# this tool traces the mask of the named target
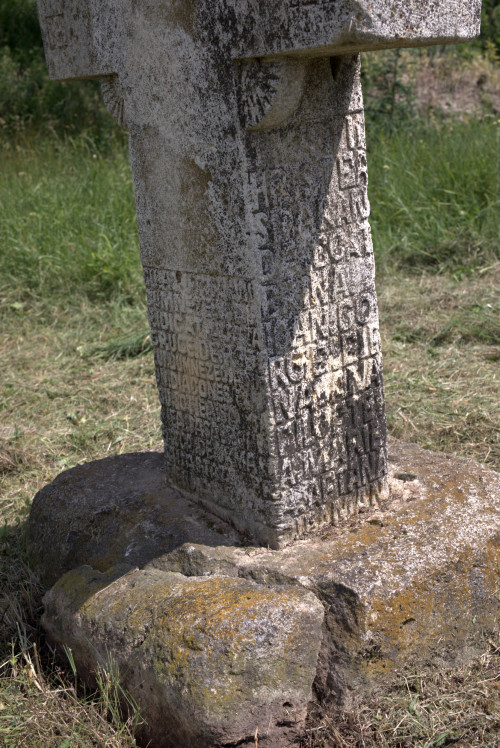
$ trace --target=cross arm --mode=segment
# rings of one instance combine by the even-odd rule
[[[463,42],[472,39],[479,34],[481,0],[216,0],[206,4],[201,0],[191,0],[193,28],[188,30],[196,36],[197,16],[207,28],[206,41],[229,51],[235,59],[288,55],[331,56],[392,47],[404,47]],[[138,19],[152,13],[169,25],[180,23],[181,14],[179,8],[188,0],[159,0],[139,6],[127,0],[37,0],[39,15],[50,76],[54,79],[65,80],[98,77],[117,73],[125,39],[136,34],[141,24]]]
[[[385,48],[421,46],[465,42],[476,37],[480,30],[481,0],[265,0],[242,0],[234,5],[240,32],[234,47],[234,56],[240,58],[260,57],[287,54],[306,54],[312,56],[332,56]]]
[[[94,6],[98,4],[92,1],[84,2],[80,0],[37,0],[37,5],[47,63],[50,77],[55,80],[75,80],[87,78],[95,78],[115,73],[108,59],[103,59],[99,45],[96,41],[94,31],[95,19]]]

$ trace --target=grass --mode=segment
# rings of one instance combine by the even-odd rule
[[[0,179],[0,365],[3,374],[0,413],[0,746],[132,746],[137,712],[129,703],[130,718],[120,709],[124,699],[112,670],[103,671],[97,692],[86,693],[71,669],[71,653],[64,668],[54,661],[40,631],[41,593],[36,577],[24,563],[24,526],[33,494],[63,469],[107,455],[160,446],[160,419],[138,256],[130,171],[122,142],[105,155],[88,140],[37,140],[27,135],[25,140],[6,141],[0,146],[3,169]],[[500,464],[498,387],[499,325],[497,234],[492,218],[499,199],[494,153],[498,145],[498,123],[492,117],[485,121],[407,126],[388,138],[379,130],[370,143],[370,185],[379,268],[378,288],[381,314],[389,430],[396,436],[434,449],[470,456],[497,468]],[[413,679],[400,681],[389,694],[350,713],[314,714],[304,741],[304,748],[340,746],[494,746],[500,744],[499,643],[495,638],[482,658],[457,671],[417,673]]]
[[[122,141],[106,156],[88,139],[69,140],[37,139],[28,134],[16,141],[4,140],[0,147],[3,169],[0,175],[0,246],[9,249],[0,253],[0,299],[7,296],[14,305],[49,296],[53,303],[66,302],[75,294],[95,301],[113,296],[125,303],[135,303],[141,294],[137,260],[137,239],[130,169],[125,145]],[[498,260],[498,212],[500,207],[498,157],[500,150],[500,119],[490,116],[480,119],[426,124],[417,119],[403,121],[400,127],[388,134],[375,123],[368,122],[370,181],[370,197],[373,207],[372,226],[379,270],[392,273],[393,268],[440,268],[463,274]]]
[[[424,272],[418,276],[399,273],[382,278],[378,285],[382,335],[388,427],[393,436],[409,441],[416,441],[427,448],[471,457],[496,469],[500,469],[500,407],[499,403],[500,307],[498,289],[500,285],[500,262],[496,265],[467,277],[458,279],[445,275],[431,275]]]
[[[63,305],[73,296],[87,298],[93,301],[112,297],[126,303],[136,302],[138,298],[139,276],[137,262],[137,230],[128,156],[121,142],[108,157],[98,150],[91,140],[81,138],[77,140],[38,139],[32,134],[14,141],[4,140],[0,146],[0,157],[3,167],[0,177],[0,208],[2,215],[0,229],[0,298],[7,298],[15,305],[23,304],[33,299],[50,299],[52,304]]]
[[[500,178],[499,165],[500,143],[500,119],[492,115],[483,118],[458,121],[422,123],[418,118],[385,135],[379,130],[369,149],[370,184],[373,212],[371,221],[378,262],[383,269],[396,267],[407,268],[435,267],[465,274],[475,267],[495,262],[498,258],[498,216],[500,208]]]
[[[90,693],[85,692],[76,679],[71,684],[66,673],[54,663],[49,669],[39,654],[36,643],[27,648],[11,654],[0,666],[8,674],[3,676],[0,697],[0,740],[3,746],[30,748],[88,748],[93,745],[97,748],[121,748],[136,746],[134,732],[141,720],[138,708],[130,700],[130,714],[126,715],[119,700],[124,695],[112,671],[101,669],[97,675],[98,690]],[[68,650],[68,663],[73,663],[71,652]]]
[[[4,372],[3,394],[1,404],[3,415],[0,428],[0,464],[3,469],[3,516],[31,499],[34,491],[60,471],[83,461],[114,453],[150,448],[160,442],[159,408],[154,380],[152,355],[121,360],[103,358],[89,352],[109,338],[113,341],[122,334],[124,328],[144,327],[145,309],[126,307],[119,310],[111,304],[91,305],[83,302],[65,313],[50,310],[50,322],[46,321],[44,305],[32,307],[29,312],[11,312],[4,316],[4,330],[0,337],[0,364]]]
[[[97,687],[91,692],[77,678],[71,651],[67,650],[63,668],[41,635],[40,624],[42,590],[36,576],[25,562],[21,525],[24,512],[22,507],[13,522],[5,525],[0,535],[0,745],[4,748],[87,748],[91,746],[113,748],[131,748],[136,745],[134,731],[141,722],[140,711],[135,703],[122,690],[112,667],[101,668],[97,674]]]
[[[436,748],[453,745],[459,748],[494,747],[500,745],[500,642],[490,641],[488,650],[478,659],[451,672],[442,671],[419,673],[410,678],[404,679],[389,693],[351,712],[339,711],[325,715],[319,710],[311,715],[310,722],[302,748],[414,748]]]

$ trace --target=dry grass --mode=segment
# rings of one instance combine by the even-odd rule
[[[89,307],[83,304],[81,308],[54,316],[47,322],[44,309],[36,309],[28,315],[12,314],[7,319],[0,337],[0,366],[3,372],[2,418],[0,422],[0,456],[1,516],[9,521],[23,512],[23,508],[37,490],[62,470],[81,462],[117,453],[151,448],[160,442],[159,408],[154,379],[152,354],[121,360],[105,360],[96,355],[89,357],[89,350],[104,340],[120,336],[124,328],[145,327],[145,313],[143,309],[129,309],[116,314],[108,307]]]
[[[389,430],[396,437],[433,449],[471,457],[496,469],[500,468],[500,412],[499,397],[500,324],[499,307],[500,263],[490,269],[457,279],[446,276],[419,275],[382,278],[378,285],[383,343],[387,410]]]
[[[114,310],[104,306],[91,307],[83,303],[80,308],[47,317],[46,309],[36,307],[27,314],[11,312],[5,315],[0,340],[0,366],[3,373],[0,431],[0,509],[3,522],[23,517],[35,492],[64,468],[105,455],[150,448],[161,443],[158,405],[151,352],[127,357],[127,347],[118,343],[128,329],[132,353],[138,354],[136,341],[145,341],[145,309]],[[500,270],[500,266],[456,280],[447,276],[393,276],[380,278],[378,284],[383,343],[388,421],[392,435],[432,448],[475,458],[494,467],[500,466],[498,383],[499,346],[498,293]],[[106,349],[118,355],[110,358],[102,357]]]
[[[110,676],[105,674],[101,676],[103,687],[98,693],[88,695],[81,691],[76,684],[70,684],[65,673],[54,664],[49,670],[51,677],[47,677],[47,663],[42,664],[35,644],[28,649],[14,655],[0,665],[7,673],[2,679],[2,688],[0,694],[0,744],[6,746],[22,746],[26,748],[76,748],[124,748],[137,745],[132,733],[138,721],[137,716],[125,717],[113,695],[117,689]]]
[[[97,675],[97,688],[93,691],[87,690],[78,679],[70,649],[63,668],[55,661],[53,652],[45,641],[40,625],[43,591],[36,576],[23,560],[23,536],[18,524],[5,528],[0,537],[0,746],[7,748],[91,748],[126,748],[135,746],[134,730],[141,723],[140,710],[121,688],[112,667],[100,670]]]
[[[471,55],[470,60],[462,59],[457,65],[457,59],[461,50],[457,50],[456,55],[439,53],[420,55],[418,67],[414,73],[417,104],[419,111],[426,114],[438,113],[447,116],[482,115],[486,112],[500,114],[500,70],[497,59],[492,50],[489,56]]]
[[[414,108],[418,114],[427,118],[438,117],[451,117],[455,118],[482,117],[486,114],[500,115],[500,69],[498,63],[498,54],[494,47],[489,47],[486,53],[460,46],[454,47],[427,47],[369,52],[362,54],[362,68],[369,84],[364,92],[369,112],[373,111],[373,104],[388,96],[388,87],[393,92],[397,104]]]
[[[84,303],[66,313],[33,304],[29,314],[20,309],[6,309],[0,339],[0,361],[4,384],[1,402],[0,441],[1,516],[0,535],[0,631],[2,666],[0,681],[0,746],[133,746],[132,723],[120,721],[114,680],[103,674],[102,690],[90,700],[75,684],[54,665],[39,628],[41,593],[36,578],[23,562],[23,527],[33,494],[61,470],[104,455],[158,447],[160,440],[159,410],[150,351],[138,356],[137,340],[144,344],[145,310]],[[378,280],[384,348],[388,418],[391,432],[401,438],[498,465],[498,305],[499,266],[456,278],[428,275],[383,277]],[[442,746],[500,746],[500,665],[498,644],[492,643],[489,651],[470,665],[450,673],[436,671],[401,680],[391,693],[350,713],[314,714],[303,748]]]
[[[452,672],[437,671],[432,673],[422,673],[405,679],[390,693],[370,702],[351,712],[338,711],[325,716],[319,710],[312,716],[301,748],[435,748],[452,745],[462,748],[488,747],[493,748],[500,745],[500,643],[490,642],[490,649],[478,659]]]

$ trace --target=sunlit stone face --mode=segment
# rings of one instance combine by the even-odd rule
[[[277,547],[321,525],[336,522],[378,497],[385,488],[386,440],[380,346],[367,187],[366,147],[357,50],[461,40],[477,33],[479,2],[356,2],[311,2],[300,0],[257,2],[94,0],[87,4],[38,0],[51,76],[59,78],[102,77],[106,105],[129,131],[139,230],[165,442],[165,468],[168,481],[236,526],[255,541]]]

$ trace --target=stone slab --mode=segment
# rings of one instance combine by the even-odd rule
[[[195,542],[205,546],[238,545],[241,541],[240,536],[229,526],[208,514],[166,484],[162,454],[157,452],[143,452],[126,454],[84,464],[62,473],[36,495],[31,510],[27,538],[32,561],[40,571],[43,583],[48,587],[52,586],[62,574],[80,565],[87,564],[100,571],[104,571],[121,562],[141,567],[154,558],[166,554],[187,542]]]
[[[272,748],[291,745],[304,721],[316,671],[324,609],[316,596],[295,585],[260,585],[248,580],[215,576],[187,577],[177,573],[119,567],[102,574],[85,565],[64,575],[45,597],[44,625],[52,641],[70,646],[81,674],[91,683],[97,663],[106,668],[111,658],[121,683],[141,705],[147,723],[140,733],[144,743],[159,748],[186,746],[208,747],[238,745],[249,742]]]
[[[396,673],[430,665],[453,666],[482,651],[485,632],[496,630],[500,610],[500,475],[474,462],[432,453],[412,445],[391,441],[389,455],[389,484],[391,497],[383,507],[309,539],[298,541],[277,553],[268,549],[204,548],[188,543],[167,556],[152,560],[151,566],[187,574],[212,573],[249,578],[260,583],[297,584],[314,592],[326,607],[325,632],[315,688],[323,700],[334,700],[349,707],[363,692],[385,688]]]
[[[306,659],[320,651],[308,685],[301,679],[302,696],[282,700],[294,705],[294,719],[281,727],[278,704],[284,692],[261,708],[270,718],[273,745],[286,744],[300,727],[307,692],[313,685],[316,697],[348,705],[370,690],[384,688],[398,672],[420,667],[458,663],[479,651],[488,632],[493,630],[499,613],[498,574],[500,559],[500,475],[472,461],[432,453],[413,445],[389,441],[389,495],[383,504],[278,551],[250,546],[233,531],[224,536],[225,528],[164,484],[160,454],[142,453],[111,458],[66,471],[36,496],[27,531],[29,553],[48,586],[67,571],[46,598],[45,627],[53,640],[76,648],[84,673],[89,674],[100,659],[91,653],[107,650],[117,662],[149,660],[142,650],[146,620],[149,640],[165,646],[164,631],[176,631],[185,624],[185,608],[168,605],[154,623],[152,587],[168,598],[175,586],[181,598],[195,589],[226,591],[233,602],[227,608],[237,629],[246,627],[250,619],[238,600],[247,593],[266,596],[268,613],[283,606],[288,617],[287,597],[294,589],[305,606],[314,633]],[[168,689],[149,665],[140,670],[152,696],[146,698],[138,678],[125,681],[157,726],[159,709],[183,736],[182,695],[187,687],[184,675],[169,680]],[[206,731],[198,721],[199,740],[209,733],[215,745],[230,733],[229,723],[214,718],[217,707],[211,703],[197,707],[199,715],[208,714]],[[234,669],[234,651],[217,647],[217,667],[229,677]],[[256,689],[267,680],[267,660],[255,651],[253,675]],[[210,628],[203,657],[213,657],[210,613],[205,609],[192,625]],[[250,728],[233,704],[230,710],[239,726]],[[303,656],[290,645],[288,654],[292,662]],[[312,599],[321,603],[322,631],[317,628],[319,611]],[[265,702],[257,695],[252,714]],[[90,644],[82,651],[81,630]],[[300,626],[299,618],[291,620],[290,626]],[[258,723],[260,735],[266,734],[263,724]],[[205,580],[216,587],[201,587]]]

